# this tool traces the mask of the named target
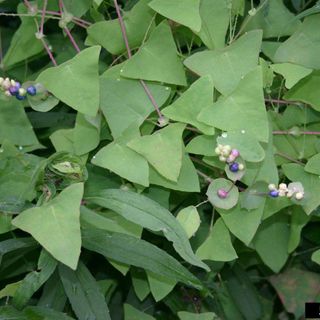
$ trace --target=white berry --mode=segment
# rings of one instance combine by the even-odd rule
[[[9,78],[8,78],[4,79],[4,81],[2,82],[2,86],[4,90],[8,90],[11,86],[11,83]]]
[[[275,185],[276,184],[270,184],[269,183],[268,188],[270,191],[275,190],[277,189]]]
[[[244,170],[244,166],[241,162],[238,167],[238,168],[240,171]]]
[[[225,157],[221,155],[220,157],[219,155],[219,160],[222,162],[226,162],[226,157]]]
[[[279,189],[282,190],[287,190],[287,185],[285,183],[281,183],[279,186]]]
[[[281,190],[280,188],[279,192],[279,196],[282,197],[286,196],[286,191],[285,190]]]
[[[218,155],[220,155],[220,151],[219,147],[216,147],[215,149],[215,153]]]
[[[287,194],[287,198],[291,198],[293,196],[294,192],[292,190],[288,190]]]
[[[302,192],[297,192],[295,195],[296,200],[300,200],[303,199],[304,195]]]
[[[22,96],[26,95],[27,92],[26,91],[24,88],[20,88],[19,91],[19,95]]]

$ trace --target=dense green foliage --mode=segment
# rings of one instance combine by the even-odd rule
[[[293,0],[264,0],[259,3],[242,0],[122,0],[38,0],[34,1],[0,0],[0,319],[43,320],[173,319],[188,320],[210,320],[301,319],[305,302],[316,301],[320,296],[320,212],[320,58],[320,6],[315,1]]]

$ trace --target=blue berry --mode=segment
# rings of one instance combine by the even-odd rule
[[[26,96],[22,96],[18,94],[16,95],[16,99],[21,101],[26,99]]]
[[[233,163],[229,165],[229,169],[230,171],[235,173],[239,171],[239,164],[236,162]]]
[[[274,197],[272,198],[276,198],[280,195],[279,194],[278,190],[272,190],[269,192],[269,196]]]
[[[37,93],[36,87],[32,85],[27,88],[27,93],[32,96],[35,96]]]

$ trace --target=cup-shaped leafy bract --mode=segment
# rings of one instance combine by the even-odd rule
[[[238,190],[236,186],[234,186],[232,182],[223,178],[218,178],[220,179],[216,179],[210,184],[206,194],[208,197],[208,199],[213,206],[223,209],[229,209],[233,207],[237,204],[239,196],[239,194]],[[220,190],[221,189],[225,190],[228,193],[226,198],[222,198],[218,196],[218,190]]]

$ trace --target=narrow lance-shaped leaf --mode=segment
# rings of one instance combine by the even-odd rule
[[[170,279],[181,282],[199,289],[203,288],[201,282],[175,259],[164,251],[146,241],[128,235],[117,233],[111,233],[97,229],[83,229],[83,246],[87,249],[101,254],[107,258],[130,265],[143,268],[157,274],[162,275]]]
[[[59,264],[59,273],[66,293],[73,309],[79,320],[86,320],[90,319],[101,320],[110,320],[109,310],[104,297],[95,279],[85,265],[81,262],[80,262],[76,271],[74,271],[67,267]]]
[[[41,253],[38,264],[39,271],[33,271],[28,274],[22,281],[20,285],[16,291],[14,295],[12,303],[16,308],[20,309],[24,307],[35,292],[45,283],[55,270],[57,265],[57,261],[49,254],[43,250]]]
[[[86,197],[86,199],[99,205],[110,209],[116,212],[131,221],[153,231],[162,231],[164,235],[168,240],[173,242],[173,246],[180,256],[190,263],[194,265],[208,270],[208,267],[200,260],[195,256],[188,240],[187,234],[180,224],[171,213],[156,202],[142,195],[128,191],[113,189],[110,189],[103,191],[97,196]]]

